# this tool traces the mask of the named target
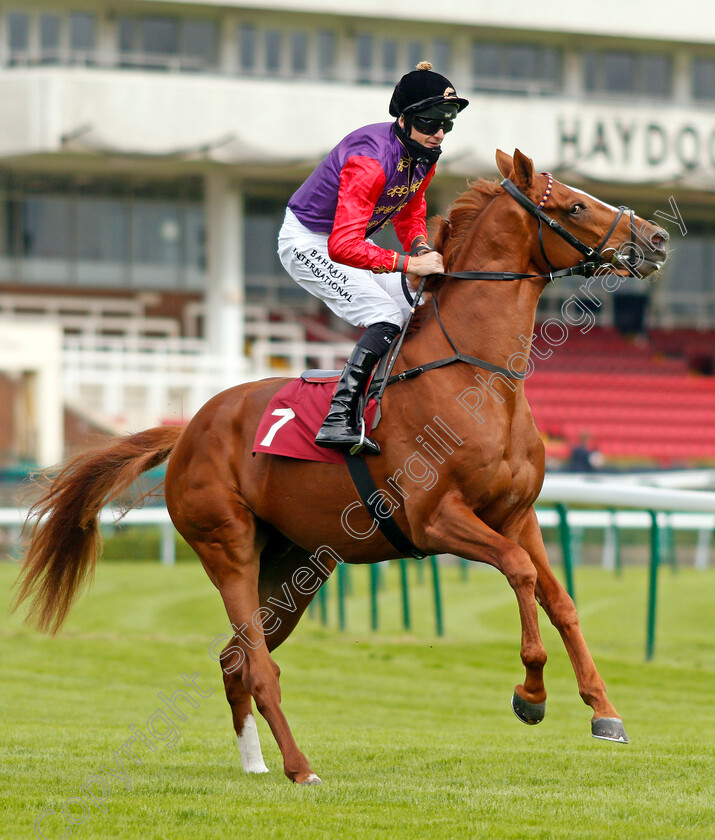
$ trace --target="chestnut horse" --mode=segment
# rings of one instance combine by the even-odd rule
[[[430,280],[435,306],[422,306],[396,360],[395,374],[459,351],[486,361],[487,371],[460,360],[386,388],[382,404],[382,420],[375,434],[383,453],[367,460],[383,507],[423,554],[449,553],[496,567],[503,573],[516,594],[521,624],[521,655],[526,677],[515,689],[511,707],[526,724],[542,720],[546,695],[543,677],[546,655],[537,624],[537,600],[561,635],[576,674],[580,696],[593,710],[592,735],[609,740],[627,742],[621,718],[611,702],[582,635],[574,604],[551,570],[534,509],[544,475],[544,449],[524,393],[523,381],[507,374],[526,370],[539,296],[551,277],[581,271],[598,283],[598,265],[624,277],[635,267],[634,248],[641,277],[655,270],[666,258],[667,233],[623,208],[618,209],[535,171],[531,160],[516,150],[513,158],[499,151],[496,162],[505,179],[502,183],[479,181],[456,200],[448,221],[440,219],[434,247],[443,253],[446,274]],[[268,723],[281,751],[287,778],[302,785],[320,782],[295,741],[280,705],[279,670],[270,654],[293,630],[320,583],[340,563],[373,563],[400,556],[360,504],[346,467],[252,452],[256,429],[270,399],[287,380],[271,379],[233,387],[210,400],[184,428],[158,427],[120,439],[97,452],[80,455],[60,472],[33,509],[34,521],[17,601],[31,597],[30,614],[42,629],[57,631],[81,585],[93,574],[98,546],[98,514],[104,505],[126,491],[140,474],[168,459],[164,497],[174,525],[199,556],[210,579],[219,590],[234,632],[221,656],[223,677],[245,771],[265,772],[250,698]],[[415,460],[416,440],[433,461]]]

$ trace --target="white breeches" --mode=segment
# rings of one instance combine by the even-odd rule
[[[336,263],[328,255],[328,235],[309,231],[288,208],[278,239],[278,253],[282,263],[289,275],[303,288],[320,299],[338,316],[353,326],[366,326],[385,321],[401,327],[409,314],[410,306],[402,290],[400,272],[381,274]]]

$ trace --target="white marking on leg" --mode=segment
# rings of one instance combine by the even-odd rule
[[[237,738],[243,770],[248,773],[265,773],[269,772],[263,758],[255,719],[251,713],[244,718],[242,733]]]

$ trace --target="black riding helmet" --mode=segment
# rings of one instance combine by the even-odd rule
[[[467,99],[458,97],[452,84],[447,78],[431,70],[432,65],[427,61],[418,63],[417,69],[404,75],[396,85],[390,103],[389,112],[394,117],[405,116],[431,116],[433,111],[435,117],[444,116],[450,113],[455,115],[469,104]]]
[[[433,165],[441,153],[441,147],[428,149],[411,139],[412,120],[416,117],[432,119],[453,120],[461,110],[469,105],[468,100],[458,97],[454,88],[447,78],[431,70],[432,64],[426,61],[418,63],[416,70],[404,75],[396,85],[391,98],[389,109],[391,115],[396,118],[394,129],[397,136],[416,162]],[[399,124],[400,115],[404,121],[404,130]]]

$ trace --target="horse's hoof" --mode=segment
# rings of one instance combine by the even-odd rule
[[[628,743],[629,740],[625,731],[623,723],[619,718],[601,717],[603,718],[594,718],[591,722],[592,735],[594,738],[622,743]]]
[[[322,784],[322,780],[314,773],[310,773],[306,778],[295,783],[308,786]]]
[[[523,698],[515,691],[512,698],[511,703],[512,709],[519,720],[528,725],[535,725],[541,722],[545,715],[545,701],[538,704],[531,703]]]

